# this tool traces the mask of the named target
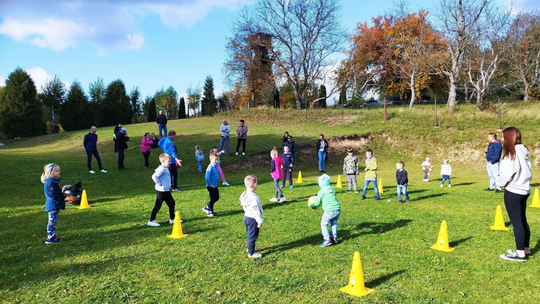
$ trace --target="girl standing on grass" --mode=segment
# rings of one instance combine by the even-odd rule
[[[508,254],[501,254],[500,258],[507,260],[525,262],[531,254],[529,246],[530,240],[530,229],[526,217],[526,203],[530,194],[531,168],[528,148],[521,143],[521,134],[520,130],[514,127],[508,127],[503,132],[503,158],[500,164],[499,176],[495,179],[497,187],[505,187],[504,194],[504,198],[505,206],[513,228],[514,235],[516,246],[516,250],[507,250]]]
[[[272,202],[278,202],[278,195],[281,197],[279,201],[280,204],[286,200],[279,186],[279,182],[282,177],[282,170],[283,162],[276,148],[274,148],[271,152],[271,166],[270,173],[273,179],[275,191],[275,197],[269,200]]]
[[[316,145],[318,160],[319,173],[324,173],[324,164],[327,158],[328,148],[328,141],[325,139],[323,134],[320,134]]]
[[[145,133],[144,137],[142,139],[142,143],[141,147],[140,152],[143,153],[145,160],[145,164],[144,166],[146,169],[150,168],[149,162],[149,158],[151,151],[151,147],[153,146],[153,142],[151,138],[150,133]]]
[[[55,244],[61,242],[61,239],[56,236],[56,226],[58,218],[58,214],[61,209],[65,209],[65,204],[64,197],[59,186],[59,182],[61,181],[60,174],[60,167],[54,163],[51,163],[44,166],[43,172],[41,176],[41,181],[44,185],[44,193],[46,198],[45,211],[48,212],[47,239],[45,240],[45,244]]]
[[[451,187],[450,176],[452,172],[452,169],[447,158],[446,157],[443,161],[443,166],[442,164],[440,173],[442,178],[442,181],[440,187],[443,187],[444,185],[445,179],[448,183],[448,187]]]
[[[199,145],[196,145],[195,148],[195,155],[198,165],[198,170],[199,172],[203,172],[202,169],[202,162],[204,159],[204,155],[202,150],[201,150]]]
[[[223,183],[221,183],[225,186],[230,186],[226,181],[221,167],[220,164],[220,156],[226,152],[223,150],[218,152],[218,148],[219,147],[215,146],[211,149],[210,154],[214,153],[219,156],[218,157],[217,169]]]

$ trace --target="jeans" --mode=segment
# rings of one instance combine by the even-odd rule
[[[339,208],[338,210],[324,211],[321,221],[321,230],[323,237],[325,241],[330,241],[330,237],[335,238],[337,238],[337,222],[339,218],[341,210]],[[329,232],[328,225],[329,223],[330,225],[330,230]]]
[[[213,207],[216,201],[217,202],[219,199],[219,192],[218,187],[213,187],[215,188],[209,187],[207,187],[207,189],[209,193],[210,198],[210,202],[207,204],[207,208],[213,213],[214,211]]]
[[[198,170],[199,172],[203,172],[202,169],[202,161],[199,161],[197,162],[198,166]]]
[[[405,197],[406,200],[410,199],[409,198],[407,191],[407,183],[406,183],[401,187],[400,188],[398,184],[397,187],[397,194],[398,200],[402,201],[401,192],[402,192]]]
[[[424,175],[424,179],[428,179],[428,172],[424,170],[423,169]]]
[[[375,191],[376,197],[379,197],[379,192],[377,182],[376,180],[374,181],[365,180],[364,185],[363,192],[362,196],[365,196],[367,192],[368,187],[370,182],[373,184]]]
[[[450,178],[450,176],[448,175],[442,175],[442,180],[441,185],[444,185],[445,179],[448,183],[448,185],[451,185]]]
[[[56,225],[57,223],[59,210],[57,210],[56,209],[48,212],[48,218],[47,231],[47,235],[48,239],[49,239],[53,238],[56,234]]]
[[[259,232],[260,229],[256,226],[258,225],[255,219],[253,218],[244,216],[244,223],[246,227],[247,237],[247,244],[248,254],[252,256],[254,252],[255,254],[255,243],[258,238]]]
[[[159,136],[162,137],[163,137],[162,134],[162,129],[164,132],[164,136],[167,136],[167,128],[166,124],[160,124],[159,126],[158,124],[159,132]]]
[[[91,169],[92,171],[91,160],[92,162],[92,157],[93,155],[96,159],[98,164],[99,170],[101,170],[103,169],[100,156],[96,148],[92,150],[86,150],[87,156],[87,164],[89,172]]]
[[[229,145],[229,137],[224,137],[222,136],[220,140],[219,152],[220,151],[225,150],[225,155],[228,155]]]
[[[156,191],[157,196],[156,197],[156,202],[151,214],[150,221],[154,221],[156,218],[157,214],[160,209],[162,205],[163,201],[165,201],[169,208],[169,218],[174,221],[175,215],[175,202],[173,197],[172,196],[171,192],[167,191],[166,192]]]
[[[323,151],[318,151],[318,161],[319,171],[325,170],[324,169],[324,164],[327,153]]]
[[[279,195],[280,197],[284,197],[284,196],[279,186],[279,179],[273,178],[274,185],[275,191],[275,198],[279,197],[277,196]]]
[[[488,162],[486,166],[487,167],[487,171],[489,178],[490,182],[489,183],[489,187],[490,189],[494,189],[496,185],[495,182],[496,178],[499,174],[499,163],[493,164],[489,162]],[[501,190],[501,188],[497,186],[496,188],[497,190]]]
[[[513,228],[514,236],[517,250],[524,250],[525,247],[529,248],[530,238],[530,229],[526,217],[526,204],[529,194],[523,195],[515,194],[505,189],[504,194],[504,198],[505,206],[507,210],[509,217],[511,223]]]

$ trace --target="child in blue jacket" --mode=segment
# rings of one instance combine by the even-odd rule
[[[43,172],[41,176],[41,181],[44,185],[44,193],[46,198],[45,211],[48,212],[47,239],[45,240],[45,244],[56,244],[62,241],[56,235],[56,226],[58,219],[59,210],[65,209],[65,202],[64,197],[58,183],[61,181],[60,174],[60,167],[54,163],[51,163],[44,166]]]

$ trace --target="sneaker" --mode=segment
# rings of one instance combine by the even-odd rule
[[[380,200],[380,196],[379,198],[378,196],[373,199],[375,201],[376,201]]]
[[[402,200],[398,200],[398,204],[399,202],[400,204],[404,202]]]
[[[356,190],[353,192],[356,194],[360,193]]]
[[[440,187],[443,187],[445,185],[441,184]]]
[[[103,169],[101,169],[100,172],[103,173],[107,173],[107,171]],[[148,166],[148,168],[149,168],[149,167]]]
[[[410,203],[410,199],[406,199],[406,203]]]
[[[223,182],[223,186],[230,186],[227,182]]]
[[[94,170],[90,170],[89,173],[94,174],[96,172]]]
[[[177,188],[174,188],[170,191],[174,192],[177,192],[182,191],[182,190],[176,187]]]
[[[203,211],[207,214],[211,213],[211,212],[206,206],[202,208],[202,212]]]
[[[280,189],[284,188],[284,185],[283,185],[279,187],[282,188]]]
[[[332,242],[330,240],[326,240],[324,241],[318,246],[323,247],[327,247],[332,245]]]
[[[282,203],[286,201],[286,198],[285,197],[281,197],[281,198],[278,203]]]
[[[333,243],[331,244],[337,244],[338,242],[337,237],[333,237],[333,239],[332,237],[330,241]]]
[[[429,182],[429,179],[423,179],[424,182]]]
[[[289,188],[290,188],[291,190],[295,188],[291,185]]]
[[[207,217],[217,217],[218,215],[213,212],[209,212],[207,215]]]
[[[493,192],[497,193],[502,193],[502,191],[498,189]]]
[[[170,219],[169,222],[169,224],[172,224],[170,225],[174,224],[174,219]]]
[[[505,254],[501,254],[500,257],[501,258],[505,260],[511,261],[515,261],[524,262],[528,260],[527,256],[523,257],[520,257],[518,256],[516,251],[511,251],[513,252],[506,255]]]
[[[262,254],[255,252],[251,255],[248,254],[248,258],[251,259],[257,259],[262,257]]]
[[[45,244],[56,244],[61,242],[61,239],[56,236],[55,236],[51,238],[47,238],[45,241]]]
[[[517,251],[515,250],[507,250],[508,254],[515,255],[517,255]],[[532,253],[526,253],[525,256],[527,257],[532,256]]]
[[[245,155],[245,152],[242,152],[242,155]]]
[[[268,200],[271,202],[276,202],[279,200],[275,197]]]
[[[484,189],[484,191],[493,191],[496,189],[486,188],[488,189]]]
[[[238,155],[238,152],[236,152],[236,155]]]
[[[360,200],[364,200],[366,198],[363,194],[361,198],[360,199]]]
[[[146,224],[149,226],[154,227],[158,227],[161,225],[154,220],[152,221],[150,221]]]
[[[449,184],[448,186],[449,188],[453,186]]]

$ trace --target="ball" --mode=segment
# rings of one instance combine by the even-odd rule
[[[317,196],[311,196],[308,200],[308,206],[311,208],[313,208],[312,205],[313,204],[316,202],[317,198]]]

